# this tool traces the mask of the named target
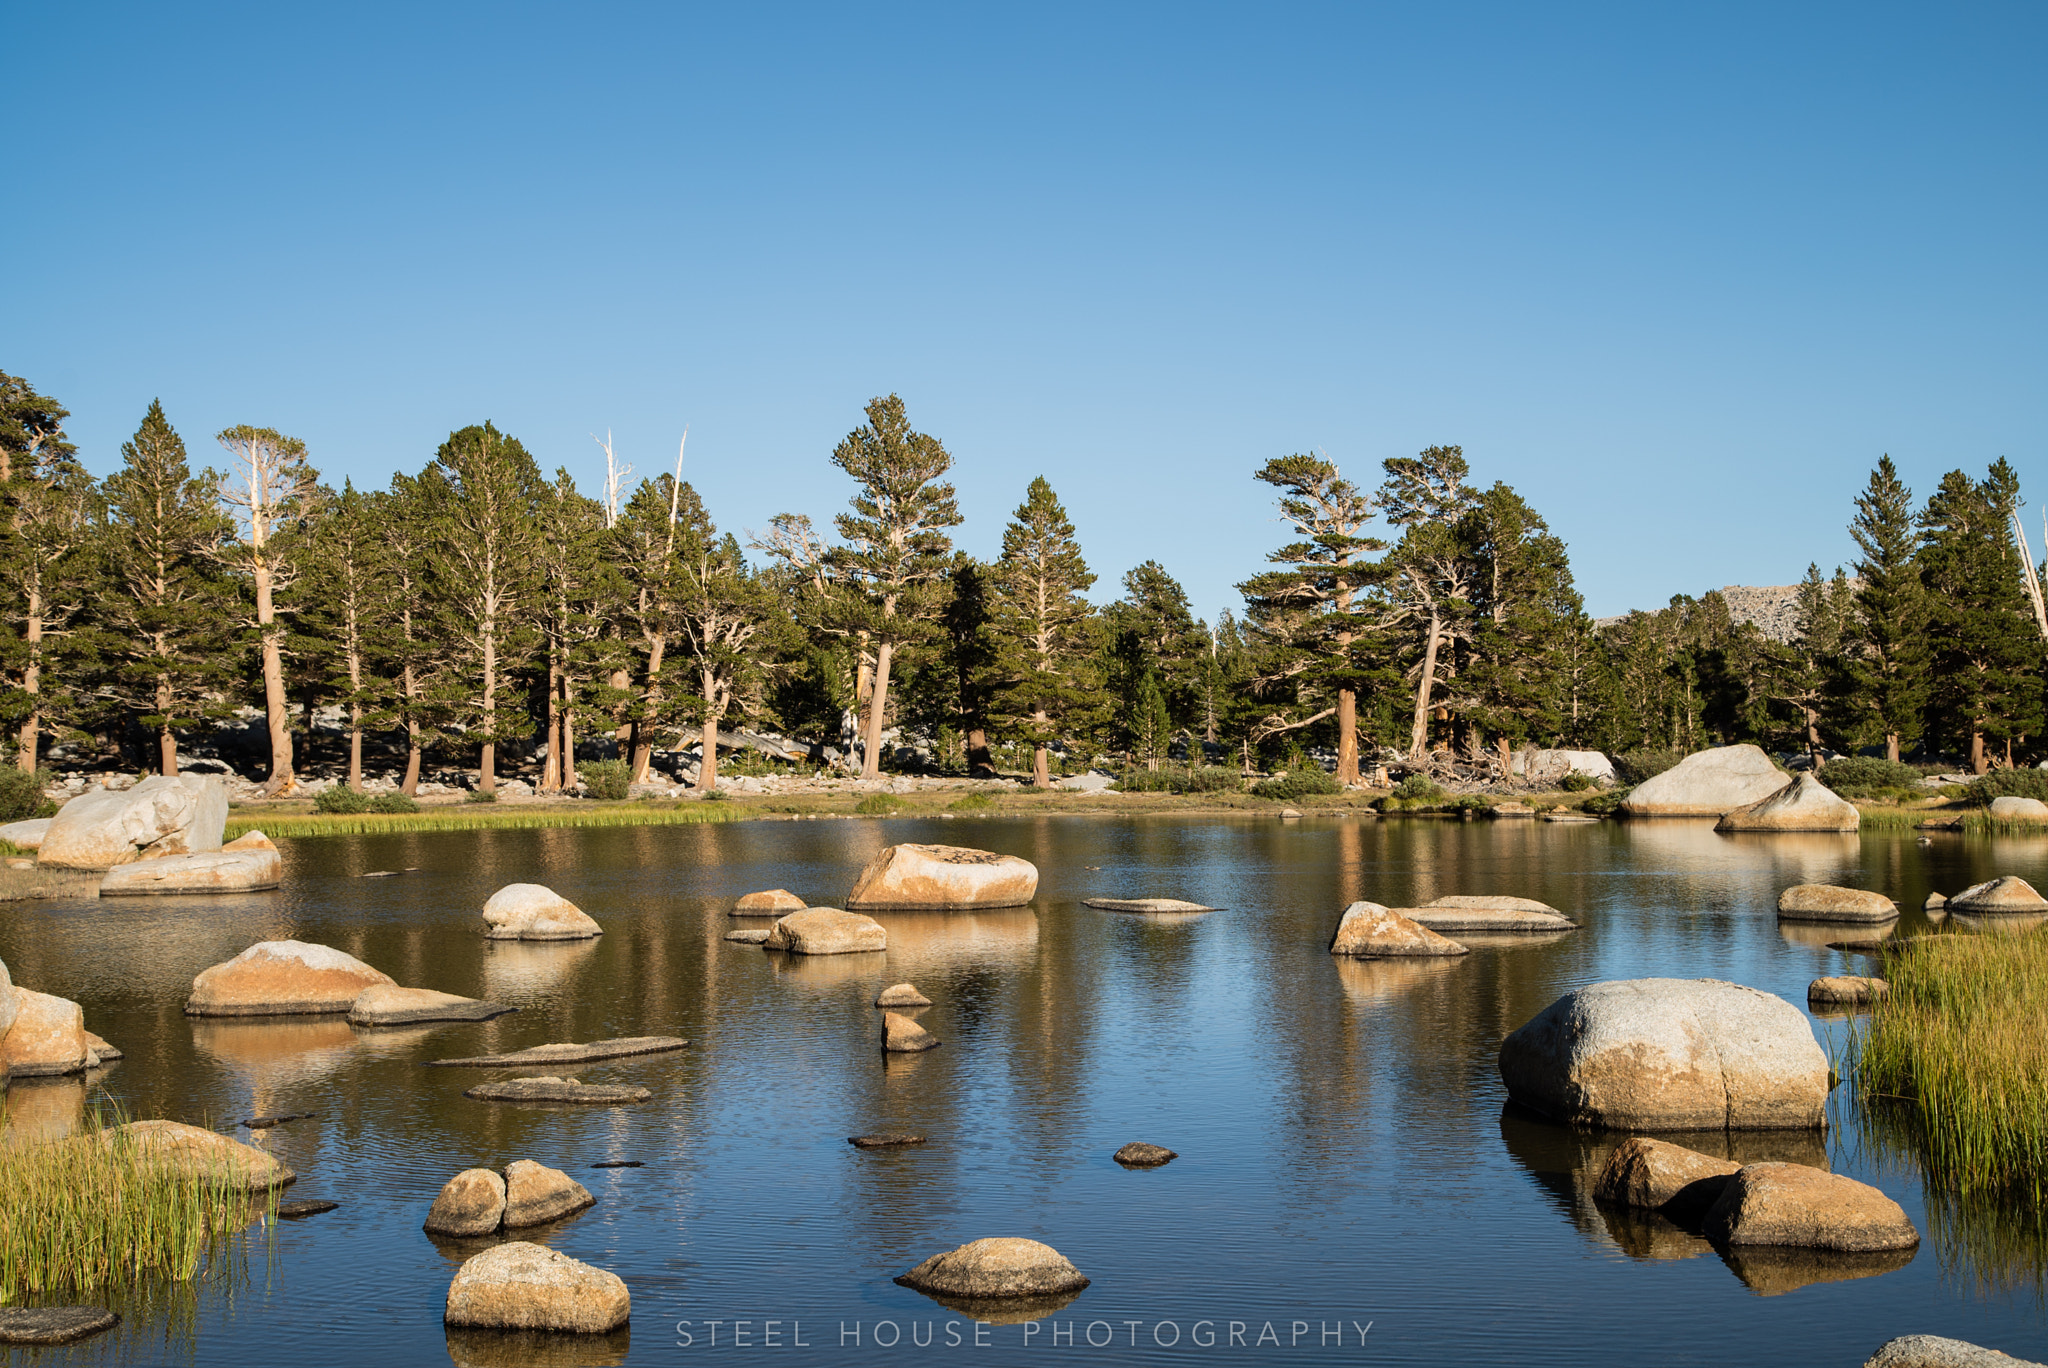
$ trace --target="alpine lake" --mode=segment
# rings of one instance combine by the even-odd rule
[[[1821,1263],[1731,1261],[1677,1227],[1596,1206],[1590,1186],[1618,1136],[1577,1133],[1510,1107],[1494,1063],[1501,1038],[1571,988],[1608,978],[1713,977],[1761,988],[1803,1007],[1813,977],[1875,971],[1867,953],[1829,948],[1857,931],[1779,924],[1775,896],[1800,881],[1872,887],[1907,908],[1895,935],[1926,933],[1923,898],[2009,872],[2048,885],[2048,838],[1915,834],[1727,836],[1697,821],[1566,824],[1356,817],[1038,817],[744,822],[717,825],[413,834],[285,840],[283,891],[245,896],[0,903],[0,954],[19,984],[72,998],[126,1058],[84,1081],[17,1082],[7,1097],[11,1126],[61,1133],[94,1106],[212,1126],[267,1147],[300,1175],[284,1196],[339,1201],[334,1212],[252,1228],[206,1278],[96,1297],[124,1314],[116,1330],[69,1347],[18,1352],[16,1363],[307,1365],[944,1362],[1856,1365],[1893,1335],[1927,1332],[2048,1358],[2048,1242],[2028,1214],[1947,1202],[1923,1181],[1909,1140],[1866,1126],[1846,1084],[1834,1090],[1826,1133],[1728,1136],[1732,1157],[1796,1159],[1872,1182],[1904,1206],[1924,1240],[1902,1267],[1856,1277]],[[622,1276],[632,1291],[631,1329],[602,1337],[505,1337],[443,1328],[449,1278],[483,1243],[436,1240],[420,1227],[435,1194],[459,1170],[523,1159],[566,1170],[598,1197],[595,1208],[520,1235]],[[837,905],[870,855],[899,841],[968,845],[1031,859],[1042,879],[1029,909],[971,914],[884,913],[887,953],[797,958],[723,940],[739,894],[785,887],[814,905]],[[265,939],[333,945],[412,985],[508,1003],[519,1011],[487,1022],[357,1031],[340,1018],[188,1019],[181,1010],[195,973]],[[1326,951],[1342,907],[1359,898],[1404,907],[1457,892],[1536,897],[1582,923],[1567,935],[1482,939],[1460,960],[1351,961]],[[892,1281],[927,1256],[986,1235],[1046,1241],[1094,1281],[1068,1303],[1024,1321],[982,1323]],[[654,1095],[634,1107],[544,1108],[465,1099],[483,1074],[424,1062],[566,1040],[687,1036],[687,1050],[578,1068],[585,1082],[634,1082]],[[596,942],[487,942],[478,908],[513,881],[549,885],[604,925]],[[942,1048],[885,1057],[875,993],[903,980],[934,1000],[918,1017]],[[1219,908],[1195,917],[1134,916],[1083,907],[1089,897],[1177,897]],[[1130,1140],[1167,1145],[1180,1157],[1158,1169],[1125,1170],[1110,1155]],[[1853,1017],[1814,1018],[1830,1057],[1847,1061]],[[850,1135],[922,1133],[922,1146],[858,1151]],[[314,1113],[255,1133],[240,1119]]]

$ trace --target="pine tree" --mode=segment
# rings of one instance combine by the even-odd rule
[[[993,776],[989,736],[998,693],[1003,685],[1001,650],[994,627],[995,576],[992,568],[962,554],[950,578],[950,597],[939,619],[945,662],[952,686],[953,718],[962,738],[964,763],[970,776]]]
[[[1360,783],[1356,699],[1377,673],[1358,649],[1371,630],[1362,609],[1366,589],[1380,578],[1380,567],[1366,558],[1385,549],[1385,542],[1360,534],[1377,512],[1371,498],[1342,476],[1336,464],[1317,456],[1297,454],[1268,461],[1254,477],[1280,490],[1279,509],[1297,539],[1268,554],[1268,561],[1286,568],[1263,573],[1237,586],[1246,599],[1252,627],[1275,645],[1292,700],[1302,705],[1293,716],[1276,711],[1261,724],[1266,736],[1294,730],[1334,717],[1337,734],[1337,781],[1348,786]]]
[[[863,738],[863,777],[878,776],[892,662],[900,646],[919,637],[943,607],[943,580],[950,568],[951,541],[945,530],[961,523],[952,485],[940,482],[952,460],[938,439],[910,428],[901,399],[893,394],[867,404],[867,422],[836,446],[831,460],[861,486],[851,501],[852,512],[838,515],[834,523],[842,544],[829,550],[824,560],[839,583],[853,590],[853,619],[874,651]]]
[[[110,583],[98,606],[116,663],[112,684],[125,706],[156,735],[160,774],[179,773],[177,732],[223,715],[217,695],[225,680],[221,664],[228,642],[224,627],[233,590],[219,578],[216,554],[232,530],[219,508],[217,482],[211,471],[195,476],[189,468],[185,446],[154,399],[134,436],[121,448],[125,466],[104,483],[108,519],[103,553]]]
[[[544,589],[539,617],[548,663],[545,723],[546,755],[540,789],[551,792],[574,788],[578,782],[574,754],[578,719],[584,712],[582,683],[596,676],[596,645],[604,631],[602,606],[621,597],[599,543],[606,525],[607,508],[577,491],[569,471],[561,468],[541,499],[538,565]]]
[[[1920,569],[1911,495],[1887,453],[1872,473],[1866,489],[1855,501],[1856,513],[1850,529],[1862,556],[1855,566],[1857,576],[1855,642],[1845,656],[1843,697],[1850,711],[1854,732],[1881,737],[1889,760],[1898,762],[1902,747],[1918,739],[1928,686],[1927,604]]]
[[[437,636],[454,660],[449,699],[465,738],[479,745],[479,792],[495,792],[497,747],[527,731],[513,690],[514,674],[539,637],[531,622],[539,607],[539,514],[545,488],[535,462],[520,443],[487,423],[452,432],[423,479],[431,521],[430,562],[439,617]]]
[[[1855,591],[1839,567],[1831,579],[1822,578],[1816,564],[1810,564],[1796,595],[1794,640],[1771,651],[1771,698],[1788,709],[1798,743],[1818,762],[1823,745],[1822,721],[1830,720],[1844,646],[1851,641],[1855,614]]]
[[[219,494],[237,524],[239,539],[221,547],[221,563],[248,587],[254,615],[245,624],[255,633],[260,661],[271,756],[267,791],[276,796],[293,786],[293,745],[287,704],[283,655],[301,567],[298,556],[299,530],[318,493],[317,474],[308,462],[305,443],[275,431],[243,425],[219,432],[217,440],[231,455],[237,468]]]
[[[426,477],[395,474],[381,504],[393,598],[393,613],[383,670],[391,682],[390,711],[406,737],[406,759],[400,790],[408,796],[416,795],[426,746],[433,739],[440,716],[441,677],[447,662],[435,639],[435,612],[431,597],[434,578],[429,555],[435,535],[429,490],[438,483]]]
[[[2022,584],[2019,559],[2010,539],[2011,514],[2018,497],[2018,477],[2002,458],[1993,464],[1983,481],[1973,483],[1961,470],[1947,473],[1918,519],[1922,540],[1920,562],[1927,606],[1932,679],[1926,712],[1927,730],[1934,738],[1966,750],[1973,772],[1986,773],[1994,745],[2011,743],[2040,731],[2039,648]]]
[[[1386,475],[1378,495],[1386,520],[1405,532],[1387,558],[1389,575],[1386,618],[1390,626],[1404,626],[1413,640],[1415,688],[1409,739],[1409,758],[1420,761],[1428,751],[1430,714],[1439,706],[1437,690],[1445,658],[1470,630],[1471,567],[1456,529],[1476,500],[1465,482],[1469,468],[1459,446],[1436,446],[1424,449],[1417,458],[1390,458],[1383,463]]]
[[[787,619],[779,615],[774,589],[748,567],[736,537],[719,534],[694,490],[685,484],[679,521],[684,533],[677,554],[678,578],[676,626],[680,647],[696,673],[696,697],[685,701],[695,709],[701,726],[701,756],[696,788],[707,793],[716,788],[720,724],[734,707],[758,712],[773,647],[780,645]]]
[[[1490,731],[1498,744],[1501,775],[1511,773],[1511,754],[1515,744],[1559,735],[1564,725],[1565,659],[1559,648],[1583,610],[1573,583],[1565,545],[1513,489],[1498,482],[1476,499],[1457,527],[1471,564],[1471,629],[1464,645],[1453,706],[1475,727]]]
[[[1036,476],[1004,533],[1002,554],[992,567],[995,586],[994,629],[1002,648],[1003,673],[1007,683],[998,705],[1032,746],[1034,784],[1050,788],[1049,745],[1064,735],[1064,723],[1091,700],[1077,672],[1088,647],[1083,627],[1093,612],[1083,593],[1096,581],[1084,558],[1071,522],[1048,481]]]
[[[346,710],[349,744],[346,786],[357,793],[363,790],[362,752],[365,728],[384,725],[396,715],[390,710],[391,692],[383,667],[396,653],[393,644],[399,630],[386,496],[358,491],[347,480],[341,493],[324,500],[307,524],[303,558],[306,568],[306,609],[300,616],[300,633],[308,638],[300,654],[315,662],[326,692]]]
[[[62,429],[67,411],[22,380],[0,372],[0,616],[5,620],[0,635],[0,715],[17,728],[17,766],[34,773],[46,724],[67,713],[81,691],[51,688],[52,676],[67,677],[84,649],[73,630],[92,595],[96,570],[92,530],[98,514],[98,493]]]
[[[679,737],[689,708],[665,681],[669,650],[678,629],[678,599],[682,586],[678,539],[690,534],[681,506],[688,487],[676,476],[666,475],[640,483],[612,528],[612,564],[624,591],[621,638],[630,640],[637,682],[625,707],[625,744],[621,754],[628,760],[633,783],[646,782],[656,742]]]

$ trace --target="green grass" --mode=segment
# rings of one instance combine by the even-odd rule
[[[1916,1136],[1923,1166],[1938,1182],[1959,1193],[2028,1193],[2037,1204],[2048,1191],[2048,937],[2038,933],[2002,934],[1953,933],[1914,940],[1887,954],[1883,974],[1891,988],[1858,1038],[1857,1089],[1860,1102],[1872,1110],[1901,1112]]]
[[[1923,810],[1914,809],[1860,807],[1860,829],[1864,831],[1905,830],[1915,828],[1928,817],[1929,813]]]
[[[238,1189],[225,1169],[211,1173],[169,1167],[117,1134],[103,1140],[96,1115],[81,1133],[59,1140],[19,1142],[0,1149],[0,1292],[0,1304],[62,1296],[92,1289],[125,1288],[155,1277],[188,1283],[202,1274],[228,1237],[275,1211],[275,1193],[252,1195]]]
[[[950,804],[947,810],[962,813],[978,813],[994,811],[997,806],[995,799],[986,793],[971,793]]]
[[[869,816],[884,816],[900,812],[908,806],[901,798],[885,793],[874,793],[864,798],[853,808],[857,814]]]
[[[0,838],[0,858],[17,857],[24,857],[32,855],[33,851],[20,847],[9,841]]]
[[[229,818],[225,834],[228,839],[259,829],[272,838],[471,830],[702,824],[738,820],[744,812],[736,807],[692,803],[684,806],[600,805],[569,807],[500,807],[493,805],[468,805],[425,808],[414,814],[236,814]]]

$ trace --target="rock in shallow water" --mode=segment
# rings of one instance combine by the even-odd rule
[[[967,1298],[1000,1298],[1045,1296],[1084,1289],[1090,1282],[1072,1263],[1044,1243],[1022,1238],[983,1238],[931,1257],[894,1280],[917,1291]]]
[[[848,910],[961,910],[1029,905],[1036,891],[1039,876],[1036,867],[1027,860],[974,849],[932,844],[904,844],[883,849],[864,868],[846,902]]]
[[[602,929],[595,921],[569,901],[542,885],[518,883],[500,888],[484,905],[482,915],[487,927],[487,938],[548,941],[589,939],[602,934]]]
[[[504,1171],[505,1203],[503,1227],[513,1229],[542,1224],[595,1206],[596,1197],[564,1172],[527,1160],[518,1160],[508,1165]]]
[[[280,1203],[275,1214],[281,1219],[301,1219],[338,1209],[340,1203],[328,1200],[309,1199]]]
[[[1887,995],[1889,986],[1885,979],[1866,976],[1835,976],[1815,979],[1808,987],[1809,1004],[1833,1006],[1840,1005],[1864,1005],[1876,1002]]]
[[[7,1077],[47,1077],[80,1073],[97,1060],[84,1027],[82,1008],[76,1002],[22,988],[3,989],[15,1011],[12,1024],[0,1040],[0,1082]]]
[[[422,1227],[430,1233],[456,1238],[473,1238],[488,1235],[498,1230],[503,1221],[507,1198],[507,1183],[502,1175],[490,1169],[472,1168],[459,1173],[445,1184],[433,1203]]]
[[[919,1007],[931,1005],[931,1000],[923,995],[913,984],[901,983],[882,990],[875,1000],[874,1005],[879,1008],[898,1007]]]
[[[767,941],[771,933],[768,928],[742,928],[726,932],[723,938],[725,941],[745,944],[760,945]]]
[[[1928,1335],[1910,1335],[1895,1338],[1887,1342],[1863,1364],[1863,1368],[2045,1368],[2037,1361],[2023,1360],[1964,1341]]]
[[[1416,908],[1393,909],[1408,919],[1437,933],[1450,935],[1487,933],[1532,934],[1575,930],[1578,925],[1559,911],[1537,900],[1497,895],[1454,895],[1441,897]]]
[[[1847,1253],[1866,1253],[1910,1249],[1919,1243],[1920,1235],[1897,1203],[1873,1186],[1800,1164],[1762,1163],[1745,1166],[1731,1177],[1703,1221],[1708,1238],[1727,1246],[1783,1246]]]
[[[1176,1152],[1160,1146],[1142,1142],[1131,1142],[1118,1149],[1112,1156],[1116,1162],[1128,1167],[1155,1167],[1163,1165],[1178,1157]]]
[[[1948,899],[1946,907],[1951,912],[1983,915],[2048,912],[2048,904],[2027,881],[2016,876],[2004,876],[1971,887]]]
[[[783,889],[750,893],[739,898],[730,914],[735,917],[750,916],[780,917],[796,911],[804,910],[806,905],[802,899]]]
[[[464,1096],[476,1100],[499,1102],[536,1102],[584,1105],[621,1105],[646,1101],[653,1094],[644,1087],[582,1083],[578,1080],[548,1076],[503,1081],[476,1086],[465,1091]]]
[[[1731,810],[1716,824],[1716,832],[1854,832],[1860,827],[1860,811],[1834,793],[1808,772],[1766,798]]]
[[[1595,1183],[1594,1199],[1620,1206],[1650,1210],[1664,1210],[1676,1216],[1698,1216],[1717,1200],[1727,1180],[1742,1167],[1734,1162],[1709,1156],[1676,1144],[1644,1137],[1633,1137],[1615,1149]]]
[[[1880,923],[1896,919],[1900,911],[1891,899],[1873,891],[1816,884],[1801,884],[1785,889],[1777,900],[1780,917],[1787,919],[1825,922]]]
[[[294,1172],[264,1151],[209,1130],[167,1120],[146,1120],[129,1123],[100,1132],[101,1144],[130,1145],[168,1167],[188,1173],[223,1174],[239,1189],[252,1191],[284,1186],[296,1180]]]
[[[192,993],[183,1010],[187,1016],[249,1016],[344,1013],[367,988],[395,984],[392,978],[344,952],[322,945],[284,940],[257,942],[232,959],[202,971],[194,980]]]
[[[913,1053],[935,1048],[942,1043],[911,1018],[893,1011],[885,1013],[883,1021],[884,1031],[883,1049],[888,1052],[901,1053]]]
[[[857,1148],[868,1149],[920,1145],[926,1143],[924,1135],[905,1133],[880,1133],[869,1135],[849,1137],[847,1142]]]
[[[1176,899],[1162,898],[1122,899],[1092,898],[1083,900],[1083,905],[1093,909],[1138,914],[1196,914],[1222,910],[1215,907]]]
[[[515,1241],[494,1247],[466,1261],[451,1282],[446,1301],[445,1322],[455,1326],[596,1334],[608,1332],[628,1322],[631,1298],[623,1280],[612,1274],[531,1242]]]
[[[389,1026],[431,1022],[488,1020],[518,1010],[512,1007],[426,989],[406,988],[389,983],[364,990],[351,1005],[348,1021],[355,1026]]]
[[[98,889],[101,897],[124,896],[234,894],[276,889],[281,883],[282,863],[278,849],[261,831],[252,831],[215,851],[172,856],[116,867],[105,876]]]
[[[106,1308],[82,1306],[33,1308],[0,1308],[0,1344],[58,1345],[71,1343],[106,1331],[119,1323],[120,1317]]]
[[[1384,957],[1452,957],[1467,954],[1466,948],[1399,913],[1376,903],[1361,901],[1351,904],[1345,911],[1329,948],[1332,955],[1375,958]]]
[[[872,918],[838,909],[820,907],[791,914],[776,922],[764,944],[765,949],[807,955],[821,955],[885,951],[887,947],[887,931]]]

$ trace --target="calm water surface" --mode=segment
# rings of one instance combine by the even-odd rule
[[[265,1141],[302,1176],[288,1196],[339,1199],[340,1211],[280,1226],[239,1283],[136,1308],[118,1333],[32,1361],[257,1365],[753,1361],[792,1365],[973,1361],[1853,1365],[1895,1333],[1936,1332],[2048,1358],[2048,1321],[2037,1286],[1988,1222],[1929,1214],[1919,1173],[1866,1137],[1840,1089],[1828,1138],[1736,1139],[1735,1154],[1821,1163],[1884,1187],[1929,1236],[1910,1264],[1875,1277],[1787,1265],[1736,1268],[1676,1228],[1611,1221],[1587,1197],[1606,1145],[1508,1110],[1493,1063],[1500,1038],[1571,987],[1617,976],[1720,976],[1803,1002],[1809,979],[1869,964],[1775,918],[1776,892],[1800,880],[1876,887],[1908,906],[1998,873],[2048,873],[2042,841],[1901,835],[1726,837],[1696,825],[1055,818],[754,822],[726,826],[445,834],[285,841],[286,891],[248,898],[0,904],[0,954],[20,984],[81,1000],[90,1025],[128,1053],[96,1086],[132,1114],[220,1125],[258,1114],[315,1111]],[[525,1158],[569,1170],[600,1198],[594,1209],[530,1236],[625,1277],[634,1298],[630,1335],[563,1344],[448,1337],[440,1317],[449,1277],[479,1245],[436,1244],[419,1227],[434,1194],[455,1171]],[[1041,869],[1040,898],[1030,910],[955,916],[887,914],[888,955],[797,960],[721,940],[736,895],[772,886],[835,904],[870,854],[887,843],[936,840],[1022,855]],[[264,1023],[187,1020],[180,1011],[193,974],[263,938],[333,944],[412,984],[518,1005],[492,1022],[358,1033],[335,1018]],[[1325,950],[1340,908],[1358,897],[1401,906],[1451,892],[1531,895],[1580,917],[1577,934],[1485,944],[1450,962],[1335,962]],[[985,1235],[1029,1235],[1066,1253],[1095,1283],[1036,1324],[984,1328],[890,1279],[930,1254]],[[687,1052],[581,1069],[581,1077],[645,1084],[655,1099],[634,1109],[519,1110],[466,1100],[461,1091],[491,1074],[420,1067],[437,1057],[655,1032],[689,1037]],[[553,946],[486,943],[477,910],[492,890],[515,880],[547,883],[604,923],[601,941]],[[907,978],[935,1001],[921,1017],[943,1049],[884,1059],[873,994]],[[1087,896],[1172,896],[1223,907],[1200,919],[1152,920],[1084,909]],[[20,1121],[59,1126],[85,1103],[82,1084],[13,1088]],[[1166,1144],[1182,1157],[1159,1171],[1123,1171],[1109,1154],[1131,1139]],[[921,1149],[859,1153],[844,1137],[889,1129],[926,1133]]]

